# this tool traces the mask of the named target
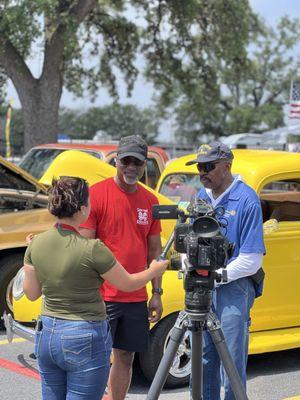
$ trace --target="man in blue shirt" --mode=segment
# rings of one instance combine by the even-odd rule
[[[213,310],[221,323],[221,328],[224,334],[228,348],[244,385],[246,388],[246,370],[248,351],[248,344],[250,320],[250,310],[256,297],[261,295],[263,279],[259,279],[263,274],[261,268],[263,255],[265,251],[263,239],[263,227],[262,212],[259,198],[254,190],[242,181],[240,176],[234,177],[231,172],[231,167],[233,159],[233,154],[227,146],[220,142],[213,142],[208,145],[201,145],[198,151],[197,158],[187,163],[187,165],[196,164],[200,175],[200,180],[204,187],[198,192],[198,197],[203,199],[212,204],[213,207],[224,206],[225,212],[222,218],[226,218],[227,224],[223,234],[235,245],[233,255],[227,265],[228,282],[217,285],[213,294]],[[204,400],[220,400],[221,374],[225,391],[225,400],[234,400],[235,398],[224,370],[220,368],[220,360],[216,349],[208,332],[204,332],[203,365],[203,378],[204,382],[203,393]]]

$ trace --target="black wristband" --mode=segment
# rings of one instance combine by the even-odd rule
[[[153,288],[152,290],[152,294],[156,294],[154,293],[161,295],[163,294],[163,289],[161,288]]]

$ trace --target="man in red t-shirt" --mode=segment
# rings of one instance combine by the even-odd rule
[[[161,241],[160,236],[161,228],[160,221],[152,219],[152,205],[158,204],[157,198],[138,183],[144,172],[148,149],[146,142],[139,136],[134,135],[121,138],[118,149],[116,162],[117,174],[114,178],[109,178],[90,187],[91,211],[90,216],[81,229],[82,234],[91,238],[100,238],[114,254],[116,258],[130,274],[144,270],[150,262],[158,257],[161,251]],[[157,322],[162,314],[161,289],[161,278],[157,278],[152,281],[152,296],[147,307],[147,293],[145,288],[132,292],[122,292],[106,281],[100,290],[105,301],[113,339],[113,351],[114,359],[109,378],[108,387],[108,400],[124,400],[131,382],[134,353],[146,350],[149,339],[149,322]]]

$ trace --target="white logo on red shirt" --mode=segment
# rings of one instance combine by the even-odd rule
[[[148,209],[143,209],[137,208],[137,216],[138,214],[137,224],[144,225],[148,225],[149,221],[148,220]]]

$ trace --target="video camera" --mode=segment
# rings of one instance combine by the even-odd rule
[[[162,255],[164,258],[174,241],[174,248],[177,252],[186,254],[186,259],[180,270],[184,275],[184,288],[186,292],[185,303],[187,312],[194,315],[209,312],[212,303],[211,292],[217,282],[227,282],[227,274],[225,269],[228,261],[232,255],[234,246],[228,240],[221,232],[221,228],[226,229],[227,222],[223,217],[225,211],[222,206],[214,208],[208,203],[201,199],[197,199],[190,203],[186,213],[175,205],[159,206],[153,206],[152,212],[155,219],[178,219],[174,231],[167,244]],[[216,272],[219,268],[223,268],[222,274]]]

